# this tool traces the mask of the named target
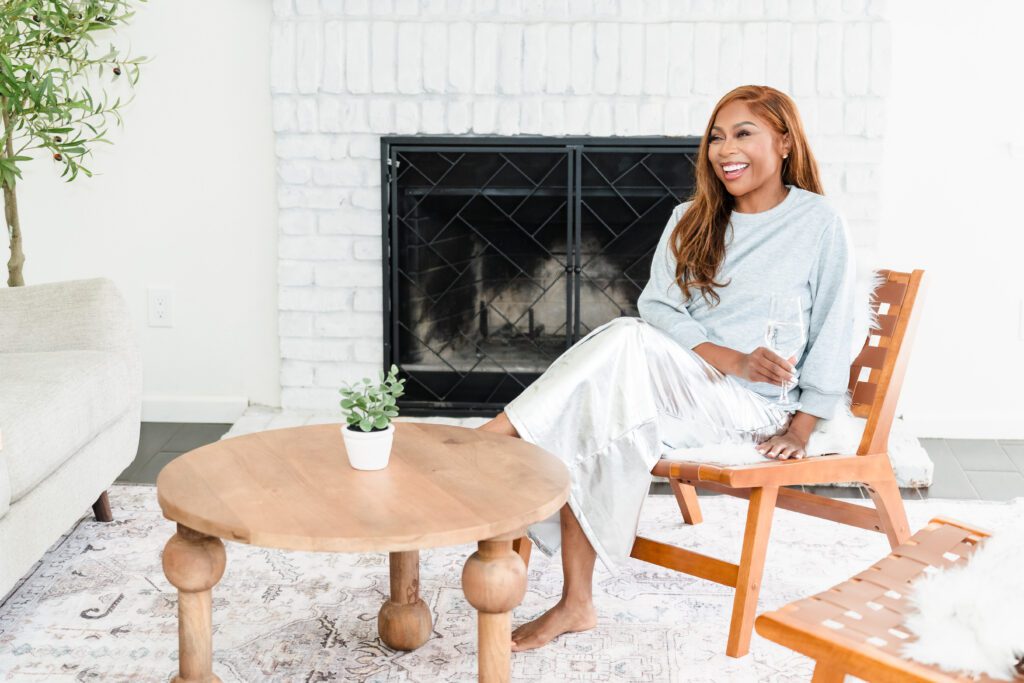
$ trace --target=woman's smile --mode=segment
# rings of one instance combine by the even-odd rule
[[[734,180],[738,178],[749,168],[749,164],[735,163],[737,164],[727,164],[723,165],[724,176],[725,180]]]

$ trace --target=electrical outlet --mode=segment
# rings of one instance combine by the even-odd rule
[[[164,288],[148,288],[148,325],[152,327],[169,327],[173,326],[173,299],[171,290]]]

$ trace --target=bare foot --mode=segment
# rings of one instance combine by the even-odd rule
[[[536,619],[520,626],[512,632],[511,651],[523,651],[538,648],[548,643],[564,633],[579,632],[589,630],[596,626],[596,612],[592,603],[584,605],[569,605],[562,599],[552,608]]]

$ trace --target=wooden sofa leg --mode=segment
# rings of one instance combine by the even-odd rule
[[[816,665],[813,674],[812,683],[842,683],[845,679],[845,672],[829,663],[819,661]]]
[[[513,541],[513,552],[519,555],[523,561],[525,566],[528,568],[532,547],[532,543],[528,537],[524,536]]]
[[[749,651],[758,600],[774,510],[778,494],[778,486],[751,489],[735,595],[726,650],[727,655],[733,657],[744,657]]]
[[[888,538],[890,545],[893,549],[907,541],[910,537],[909,525],[898,485],[894,477],[886,480],[870,482],[864,482],[878,512],[882,528]]]
[[[680,481],[673,479],[669,479],[670,486],[675,496],[685,523],[689,525],[695,525],[702,522],[702,515],[695,487],[681,483]]]
[[[112,513],[109,502],[108,494],[105,490],[92,506],[96,521],[109,522],[113,521]]]

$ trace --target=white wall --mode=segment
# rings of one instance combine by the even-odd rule
[[[907,372],[899,411],[918,435],[972,438],[1024,438],[1024,239],[1020,201],[1024,193],[1024,92],[1020,87],[1020,27],[1024,19],[1024,4],[1002,0],[902,0],[890,4],[893,45],[893,69],[883,171],[883,206],[879,253],[897,269],[923,268],[930,283],[913,356]]]
[[[24,233],[27,284],[100,276],[113,278],[128,301],[140,339],[144,365],[144,420],[232,421],[250,401],[274,405],[279,401],[276,289],[277,241],[274,159],[269,80],[270,2],[177,0],[139,4],[136,17],[123,35],[130,39],[133,54],[155,57],[143,67],[134,101],[124,110],[124,128],[112,127],[109,136],[115,145],[98,145],[91,166],[99,175],[65,183],[46,158],[30,165],[19,188],[19,205]],[[173,288],[174,327],[164,328],[146,326],[146,288],[152,284]],[[6,264],[9,253],[5,239],[0,254]]]

